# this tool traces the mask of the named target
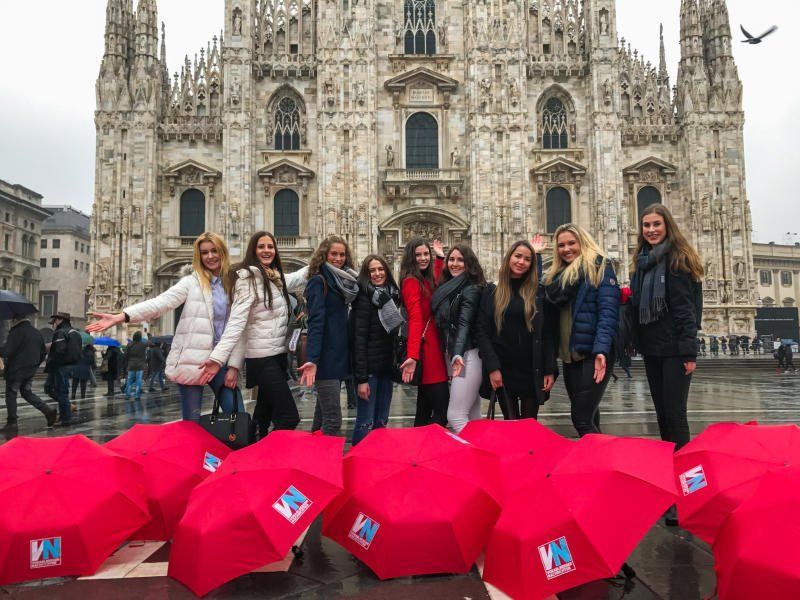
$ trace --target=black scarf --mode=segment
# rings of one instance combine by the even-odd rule
[[[636,259],[637,268],[632,279],[633,299],[633,304],[638,307],[639,319],[639,324],[648,324],[658,320],[667,307],[666,298],[666,275],[667,261],[671,248],[671,242],[666,238],[662,243],[648,248],[644,247]]]
[[[400,292],[397,287],[390,284],[378,287],[369,282],[364,290],[365,295],[378,310],[379,319],[386,332],[390,333],[400,327],[405,321],[405,320],[400,310],[401,300]]]
[[[467,278],[466,273],[461,273],[461,274],[439,285],[435,290],[431,298],[431,307],[433,312],[437,313],[439,306],[445,301],[458,294],[467,283]]]
[[[583,272],[571,285],[562,286],[562,279],[564,271],[564,270],[555,275],[551,281],[545,285],[545,297],[548,302],[560,309],[562,309],[574,303],[579,289],[583,281]]]

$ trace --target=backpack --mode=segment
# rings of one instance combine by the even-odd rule
[[[66,349],[63,360],[63,364],[70,365],[78,363],[83,358],[83,349],[82,340],[79,332],[74,329],[70,329],[66,334]]]

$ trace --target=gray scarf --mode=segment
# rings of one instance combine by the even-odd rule
[[[400,295],[399,291],[396,287],[389,285],[377,287],[370,284],[366,291],[367,295],[370,299],[371,303],[378,309],[379,320],[387,333],[393,332],[403,324],[405,320],[399,308],[400,299]]]
[[[634,303],[638,308],[640,324],[648,324],[658,320],[667,307],[666,296],[666,275],[667,261],[671,248],[671,242],[666,238],[662,243],[648,249],[644,248],[637,258],[637,268],[634,274],[632,285],[635,294]]]
[[[323,267],[327,270],[333,281],[332,282],[335,289],[344,299],[345,303],[349,305],[353,302],[358,295],[359,289],[357,278],[357,273],[352,269],[346,268],[343,270],[337,268],[326,262]]]

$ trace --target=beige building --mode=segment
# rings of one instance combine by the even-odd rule
[[[93,261],[89,301],[99,310],[113,310],[159,293],[171,285],[190,258],[192,239],[203,230],[217,230],[228,240],[234,257],[241,256],[250,233],[264,228],[277,234],[283,258],[292,268],[303,264],[324,234],[344,234],[359,258],[376,249],[397,266],[405,242],[415,236],[438,237],[447,245],[463,240],[471,243],[491,275],[510,242],[573,220],[591,229],[615,263],[623,281],[636,242],[638,212],[653,201],[666,204],[705,259],[705,331],[712,334],[752,333],[758,295],[752,260],[750,210],[745,187],[742,88],[731,51],[732,39],[725,0],[681,0],[679,64],[676,86],[669,81],[665,48],[649,63],[618,32],[615,0],[225,0],[223,33],[179,67],[167,68],[163,24],[160,37],[155,0],[108,0],[104,54],[96,87],[96,190],[92,219]],[[156,326],[171,331],[172,314]]]
[[[49,206],[45,208],[53,213],[42,223],[42,230],[40,263],[42,278],[39,295],[39,305],[41,314],[47,316],[59,311],[70,313],[72,325],[79,329],[86,325],[87,291],[91,268],[91,244],[89,226],[90,216],[68,206]]]
[[[762,307],[797,307],[800,296],[800,243],[790,245],[754,243],[753,248],[754,266],[758,280],[758,291]]]

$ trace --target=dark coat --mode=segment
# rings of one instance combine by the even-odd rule
[[[316,380],[343,380],[349,375],[348,307],[340,293],[336,290],[331,277],[324,268],[322,274],[313,275],[308,281],[305,290],[308,329],[307,340],[307,360],[317,366]],[[326,277],[326,284],[323,283],[322,277]]]
[[[95,354],[93,349],[87,346],[83,350],[81,358],[74,366],[72,372],[72,377],[81,380],[87,380],[91,378],[91,371],[95,365]]]
[[[5,364],[5,378],[10,381],[21,381],[33,377],[36,373],[40,364],[44,361],[47,353],[42,335],[28,320],[23,320],[9,329],[3,356]]]
[[[397,331],[390,333],[386,331],[379,319],[378,309],[363,291],[358,296],[353,304],[351,316],[353,331],[353,373],[358,383],[366,383],[370,375],[391,376],[394,364],[394,342],[397,335]]]
[[[107,365],[107,378],[115,379],[119,376],[120,358],[120,350],[116,347],[109,347],[105,354]]]
[[[540,404],[545,402],[549,397],[549,392],[543,392],[545,374],[558,376],[554,339],[549,322],[545,320],[543,311],[544,301],[543,289],[540,285],[537,296],[537,308],[533,324],[532,347],[532,363],[529,367],[533,375],[533,390],[526,390],[535,395]],[[488,398],[491,393],[488,376],[491,371],[503,369],[497,349],[505,343],[498,333],[494,319],[494,298],[496,287],[493,283],[485,287],[481,297],[480,308],[475,330],[484,372],[484,381],[481,387],[481,396]],[[520,323],[520,327],[525,327],[524,323]]]
[[[64,366],[76,364],[80,358],[82,345],[80,333],[72,328],[71,324],[67,321],[63,321],[56,329],[53,334],[45,368],[45,372],[50,373]]]
[[[149,348],[149,360],[151,372],[162,371],[165,367],[165,358],[164,353],[160,345],[154,345]]]
[[[464,356],[467,351],[477,347],[477,342],[475,338],[475,322],[477,321],[480,305],[482,288],[474,284],[466,284],[437,306],[435,318],[443,349],[452,361],[455,356]]]
[[[146,355],[147,347],[142,341],[133,341],[128,344],[125,352],[127,367],[127,371],[144,371],[146,366]]]
[[[674,356],[680,357],[685,361],[696,361],[698,346],[697,334],[700,317],[697,313],[696,288],[700,284],[693,281],[689,273],[685,271],[674,272],[668,267],[666,273],[666,308],[657,321],[643,325],[638,322],[638,302],[634,302],[638,349],[639,353],[645,356],[669,357]],[[725,348],[726,342],[723,337],[722,343]],[[634,296],[638,291],[633,289]]]

